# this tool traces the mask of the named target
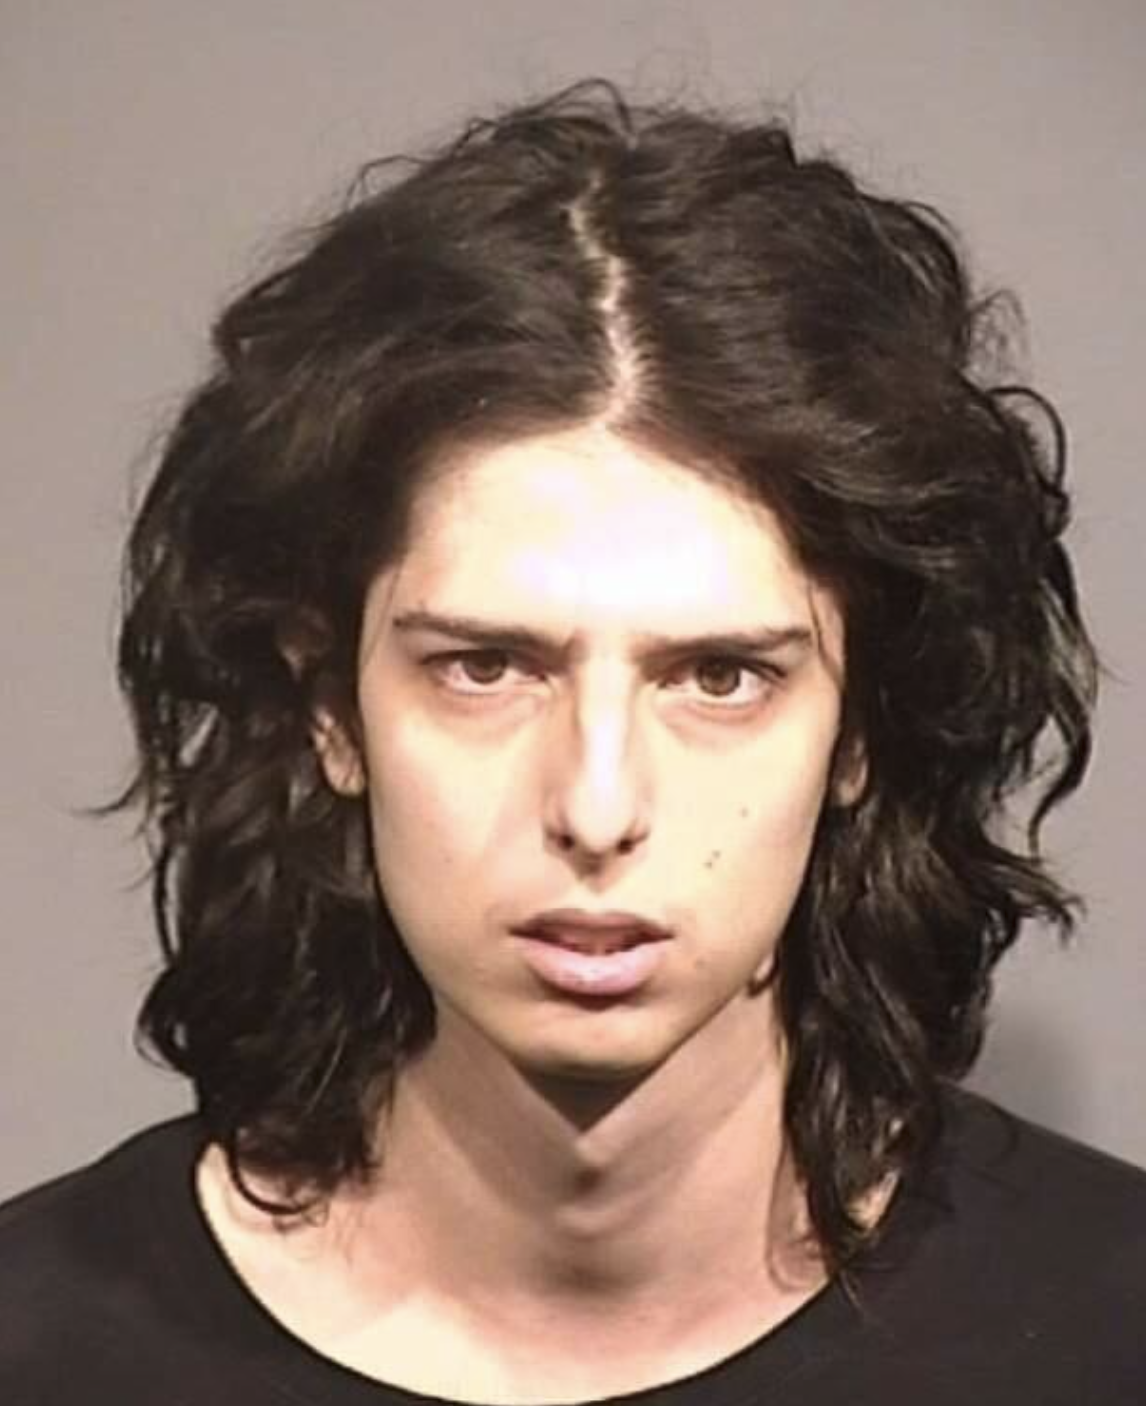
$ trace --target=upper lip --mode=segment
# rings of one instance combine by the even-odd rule
[[[596,912],[569,908],[559,908],[545,911],[514,927],[514,934],[545,938],[561,936],[576,939],[578,934],[583,934],[587,940],[615,934],[635,935],[642,941],[666,939],[671,935],[667,928],[638,914],[616,910]]]

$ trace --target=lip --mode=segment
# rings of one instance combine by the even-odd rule
[[[569,908],[560,908],[545,911],[512,928],[514,935],[554,942],[575,949],[580,946],[591,947],[601,939],[616,935],[632,939],[624,944],[628,947],[668,939],[672,933],[661,925],[639,914],[618,910],[596,912]]]
[[[598,911],[562,908],[544,911],[509,930],[520,945],[521,958],[546,988],[567,996],[613,1000],[635,994],[650,982],[661,965],[671,931],[640,914],[620,910]]]
[[[569,997],[611,1001],[636,994],[649,984],[663,963],[668,946],[665,941],[644,939],[630,942],[606,952],[599,952],[576,946],[568,929],[560,929],[560,940],[520,931],[513,936],[522,960],[547,991]],[[624,929],[626,939],[632,929]],[[599,940],[601,933],[599,927],[595,933]]]

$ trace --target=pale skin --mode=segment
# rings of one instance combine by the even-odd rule
[[[337,1193],[323,1222],[280,1234],[234,1192],[217,1148],[200,1165],[199,1195],[218,1240],[253,1292],[293,1332],[335,1361],[409,1389],[466,1401],[568,1402],[641,1389],[704,1369],[776,1326],[826,1285],[783,1134],[784,1044],[765,977],[803,877],[822,806],[851,804],[863,783],[862,757],[832,760],[840,723],[844,628],[834,600],[804,574],[771,512],[591,423],[567,433],[475,451],[419,496],[406,553],[376,578],[367,597],[359,660],[360,753],[332,716],[315,718],[315,739],[330,785],[369,800],[378,876],[397,927],[436,998],[439,1031],[426,1053],[403,1072],[379,1136],[384,1168],[371,1187]],[[540,909],[627,909],[671,929],[659,967],[639,993],[593,1006],[545,989],[524,965],[508,930]]]

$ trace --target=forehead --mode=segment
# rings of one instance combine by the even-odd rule
[[[775,515],[766,506],[685,466],[636,446],[601,427],[590,427],[483,448],[459,457],[415,497],[407,548],[392,577],[393,592],[406,604],[541,624],[548,628],[672,631],[749,628],[766,624],[823,626],[835,612],[831,600],[804,573]]]

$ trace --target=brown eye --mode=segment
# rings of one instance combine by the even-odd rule
[[[672,691],[696,704],[727,712],[756,708],[768,698],[782,677],[782,669],[764,662],[744,660],[733,656],[709,655],[681,663],[672,670],[665,681]]]
[[[703,692],[714,697],[728,697],[736,692],[744,672],[743,666],[732,660],[713,659],[703,661],[696,667],[696,678]]]
[[[504,652],[492,650],[470,652],[460,656],[457,661],[469,681],[481,685],[491,685],[500,681],[507,670],[508,660]]]
[[[525,688],[533,689],[544,676],[505,649],[489,647],[455,650],[429,655],[422,662],[431,680],[448,695],[476,700],[499,701],[518,695]]]

